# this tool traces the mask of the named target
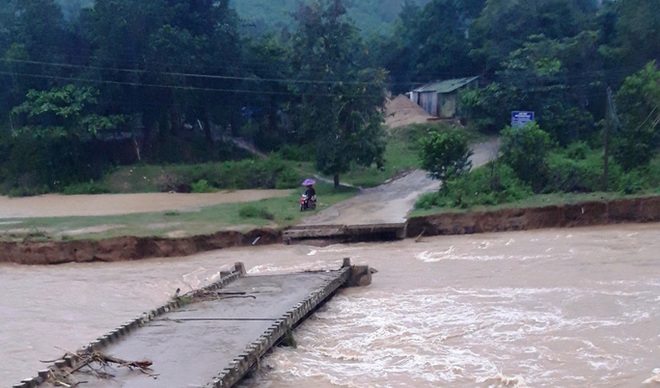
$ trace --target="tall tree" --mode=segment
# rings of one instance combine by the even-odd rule
[[[380,48],[380,55],[385,66],[391,73],[392,89],[396,92],[408,91],[414,84],[431,80],[453,78],[473,75],[477,71],[469,55],[469,38],[473,20],[478,16],[485,0],[458,1],[452,0],[432,0],[422,8],[410,1],[405,2],[395,26],[393,35],[382,43],[375,44]]]
[[[301,6],[297,14],[297,30],[292,39],[292,70],[299,76],[291,86],[291,91],[301,97],[297,112],[301,141],[317,143],[317,167],[324,173],[333,175],[335,186],[339,186],[339,175],[348,171],[353,163],[362,165],[381,164],[384,150],[382,123],[383,117],[382,111],[385,97],[385,72],[381,69],[362,68],[359,61],[365,49],[355,27],[346,15],[346,9],[342,0],[320,0]]]
[[[29,89],[43,89],[57,81],[58,77],[66,75],[62,68],[54,65],[66,62],[66,43],[69,38],[60,8],[53,0],[36,0],[32,1],[4,0],[0,6],[0,71],[2,71],[0,86],[0,108],[2,113],[8,112],[12,106],[20,104]]]
[[[89,36],[94,45],[94,62],[101,78],[111,83],[102,89],[103,104],[109,110],[141,115],[148,140],[152,137],[149,133],[156,132],[162,142],[167,142],[172,138],[192,135],[187,124],[192,124],[195,129],[201,124],[208,142],[212,143],[211,122],[228,125],[239,106],[232,102],[237,98],[232,93],[237,84],[235,77],[239,75],[241,54],[236,15],[228,6],[228,0],[168,0],[165,4],[157,0],[134,1],[130,0],[98,0],[93,8],[86,13]]]
[[[577,35],[581,31],[589,29],[597,8],[592,0],[487,0],[480,16],[474,22],[474,27],[471,35],[472,49],[471,54],[484,71],[485,75],[488,79],[499,69],[501,64],[511,52],[519,48],[530,36],[542,34],[550,39],[560,39]]]
[[[251,95],[244,112],[248,122],[245,126],[241,136],[252,140],[260,149],[267,150],[277,149],[285,142],[290,140],[290,132],[282,119],[284,110],[294,101],[294,97],[289,92],[287,80],[293,77],[292,69],[289,64],[290,48],[286,41],[286,36],[279,37],[274,34],[265,34],[249,41],[245,55],[246,61],[246,79],[242,82],[241,89],[253,90],[257,87],[260,92]]]
[[[13,123],[12,127],[14,143],[10,157],[13,173],[18,176],[25,175],[34,177],[33,185],[60,189],[62,184],[66,185],[73,182],[98,178],[101,166],[98,162],[106,155],[99,155],[93,151],[92,140],[107,131],[116,129],[125,119],[120,116],[106,116],[97,114],[94,109],[97,102],[98,91],[90,87],[78,87],[70,84],[63,87],[55,87],[45,91],[30,90],[26,97],[26,101],[12,110]]]
[[[656,0],[627,0],[613,2],[613,6],[616,10],[618,18],[616,23],[617,39],[616,43],[621,49],[623,56],[623,64],[635,68],[639,68],[649,61],[653,60],[660,61],[660,9]]]
[[[558,39],[551,39],[543,35],[533,35],[517,49],[512,51],[501,65],[502,69],[494,73],[497,81],[481,89],[464,92],[463,97],[463,112],[491,131],[498,131],[508,123],[510,112],[516,110],[530,110],[536,112],[536,119],[543,128],[551,134],[553,139],[564,145],[577,140],[585,140],[594,131],[590,100],[603,87],[599,81],[600,58],[598,54],[598,33],[594,31],[585,31],[575,36]]]
[[[619,113],[622,117],[622,130],[614,141],[615,147],[615,159],[627,170],[637,167],[647,165],[657,152],[660,145],[660,134],[658,128],[660,121],[660,72],[655,61],[647,63],[643,69],[631,76],[627,77],[616,95]]]

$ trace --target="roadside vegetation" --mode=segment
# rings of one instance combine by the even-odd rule
[[[521,127],[506,127],[501,130],[502,145],[500,158],[472,171],[467,164],[469,153],[467,141],[462,132],[454,131],[433,134],[423,139],[420,154],[422,165],[434,178],[443,180],[443,184],[438,192],[424,195],[416,204],[417,209],[432,210],[470,209],[476,207],[530,203],[530,197],[537,196],[556,202],[560,198],[573,198],[580,193],[590,197],[596,192],[602,198],[618,195],[656,195],[660,193],[660,155],[658,151],[660,136],[658,132],[660,91],[660,71],[653,60],[641,70],[625,79],[615,97],[610,95],[608,114],[598,125],[597,130],[576,130],[577,122],[560,127],[552,120],[533,121]],[[465,106],[481,104],[470,100],[476,92],[469,92]],[[484,118],[475,113],[476,125],[483,126]],[[541,125],[556,126],[554,131],[545,130]],[[617,116],[615,106],[621,108],[624,113]],[[583,135],[575,137],[581,131]]]
[[[291,195],[283,197],[243,203],[231,203],[203,207],[196,211],[175,211],[103,216],[35,218],[19,219],[4,219],[0,226],[0,239],[17,241],[57,241],[83,239],[92,239],[97,240],[114,237],[131,236],[183,237],[213,233],[224,230],[246,231],[263,227],[278,228],[293,224],[309,212],[300,212],[298,203],[300,196],[300,191],[292,191]],[[316,186],[319,199],[316,211],[320,211],[336,203],[355,195],[357,189],[343,186],[336,190],[331,183],[321,183]]]
[[[591,195],[657,195],[660,186],[659,169],[660,78],[657,27],[660,17],[654,0],[605,1],[601,2],[576,0],[464,1],[434,0],[404,1],[395,21],[377,38],[366,37],[350,16],[378,9],[388,14],[379,19],[390,20],[400,1],[370,0],[353,7],[345,0],[312,0],[299,3],[286,22],[270,28],[254,4],[242,4],[240,17],[229,0],[206,2],[143,0],[100,0],[92,1],[37,0],[28,2],[10,1],[0,9],[0,150],[0,195],[22,196],[49,193],[78,194],[141,192],[209,192],[224,190],[288,188],[297,190],[302,179],[315,176],[328,203],[355,192],[354,187],[373,187],[412,168],[422,167],[444,182],[439,192],[422,197],[418,209],[462,209],[525,202],[534,196]],[[453,130],[440,123],[389,129],[383,126],[385,98],[430,81],[479,75],[478,85],[459,91],[455,120],[469,124]],[[259,203],[215,215],[234,219],[230,224],[261,225],[288,224],[299,217],[294,206],[279,213]],[[481,168],[469,169],[467,143],[486,136],[502,136],[501,159]],[[507,128],[512,110],[535,111],[535,121],[522,128]]]

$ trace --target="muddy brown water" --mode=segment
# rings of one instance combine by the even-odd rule
[[[187,257],[111,263],[66,264],[55,266],[0,265],[0,344],[0,386],[9,386],[45,367],[39,360],[52,359],[80,347],[122,323],[168,300],[177,288],[185,290],[208,284],[235,261],[243,261],[252,274],[338,267],[343,257],[351,257],[354,263],[368,263],[379,270],[371,287],[343,290],[294,332],[298,348],[277,348],[262,364],[261,370],[242,387],[404,387],[473,386],[651,387],[660,385],[660,223],[438,237],[393,242],[327,246],[281,245],[220,250]]]

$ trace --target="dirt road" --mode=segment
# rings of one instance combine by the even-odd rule
[[[174,193],[101,194],[97,195],[47,195],[16,198],[0,197],[0,218],[62,217],[69,216],[96,216],[170,211],[196,211],[203,207],[227,203],[236,203],[254,201],[267,198],[284,197],[291,194],[291,190],[243,190],[239,191],[224,191],[213,193],[194,194]]]
[[[428,177],[425,171],[419,170],[414,170],[402,177],[380,186],[363,190],[359,195],[335,205],[303,220],[302,225],[352,225],[398,223],[403,223],[407,214],[413,207],[420,195],[437,190],[439,186],[439,182]],[[473,145],[472,149],[473,153],[471,159],[473,167],[481,166],[496,157],[499,149],[499,139],[495,139]]]
[[[203,207],[226,203],[236,203],[289,195],[291,190],[242,190],[203,194],[160,193],[84,195],[49,195],[19,198],[0,197],[0,219],[40,217],[92,216],[170,211],[194,211]],[[424,171],[414,170],[406,175],[377,187],[363,190],[358,196],[333,206],[305,219],[303,223],[309,225],[348,225],[377,223],[395,223],[404,222],[406,214],[411,210],[415,202],[420,195],[437,189],[440,182],[429,179]],[[497,139],[474,145],[472,160],[474,166],[482,165],[496,156],[499,145]]]

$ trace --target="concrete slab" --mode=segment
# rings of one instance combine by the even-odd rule
[[[212,299],[185,305],[178,309],[156,317],[128,335],[100,349],[103,354],[129,361],[151,360],[153,376],[124,367],[104,367],[97,371],[111,375],[111,379],[100,379],[92,373],[82,373],[87,367],[76,373],[75,378],[79,381],[88,381],[93,387],[217,387],[232,386],[225,381],[233,381],[252,364],[287,330],[300,321],[308,312],[316,307],[346,281],[349,272],[347,268],[338,271],[310,272],[276,275],[240,277],[216,291]]]

